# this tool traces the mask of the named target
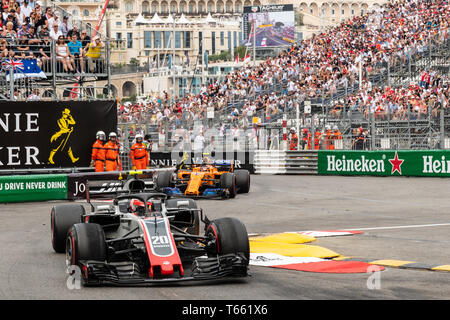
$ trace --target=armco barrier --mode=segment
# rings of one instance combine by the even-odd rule
[[[35,201],[58,200],[67,199],[67,175],[63,174],[50,174],[48,175],[25,175],[21,176],[17,175],[13,176],[0,176],[0,202],[20,202]]]
[[[302,151],[291,151],[269,150],[257,150],[255,152],[254,161],[255,173],[260,174],[317,174],[317,158],[318,156],[317,151],[306,150]]]
[[[410,150],[368,151],[324,151],[318,151],[318,175],[363,175],[386,176],[412,176],[435,177],[450,177],[450,150],[421,150]]]
[[[255,173],[254,162],[254,151],[236,151],[228,152],[213,151],[209,153],[210,157],[216,160],[234,160],[234,164],[236,169],[246,169],[251,173]],[[162,167],[177,166],[183,158],[185,154],[183,151],[174,151],[170,152],[150,152],[150,167]],[[185,163],[190,164],[199,164],[202,162],[203,152],[187,152],[188,157],[185,161]]]

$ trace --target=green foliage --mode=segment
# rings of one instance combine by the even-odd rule
[[[230,61],[231,59],[231,54],[227,51],[223,51],[219,54],[210,55],[208,56],[208,60],[209,62],[226,61]]]
[[[239,46],[235,48],[235,57],[237,53],[239,55],[239,59],[243,59],[245,57],[246,53],[246,47],[244,46]]]
[[[120,101],[125,102],[135,102],[137,99],[136,100],[137,96],[138,95],[134,94],[129,97],[125,97]]]
[[[140,64],[139,60],[133,57],[133,58],[130,59],[130,63],[129,63],[130,65],[139,66]]]

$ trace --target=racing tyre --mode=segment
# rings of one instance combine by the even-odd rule
[[[65,248],[66,238],[68,230],[75,224],[81,222],[82,217],[85,213],[85,209],[82,205],[78,204],[67,204],[65,205],[58,205],[53,207],[51,211],[51,239],[53,248],[55,252],[60,253],[65,253]]]
[[[75,269],[68,269],[71,268],[78,267],[80,260],[88,260],[105,261],[107,256],[107,248],[105,235],[103,229],[99,224],[91,223],[79,223],[72,226],[72,227],[68,232],[66,240],[66,263],[68,270],[77,270]],[[83,272],[82,275],[83,283],[88,286],[88,280],[87,275]]]
[[[237,193],[248,193],[250,189],[250,174],[248,170],[234,170],[234,172],[236,176],[236,181]]]
[[[190,234],[196,235],[200,235],[200,224],[199,211],[197,210],[192,212],[193,218],[193,226],[189,228],[187,228],[186,232]],[[177,203],[179,201],[189,201],[189,203],[187,207],[190,209],[198,209],[197,203],[192,199],[170,199],[166,200],[166,207],[169,208],[178,208]]]
[[[236,175],[233,173],[223,173],[220,177],[220,184],[221,188],[228,189],[230,199],[235,197],[237,193],[236,188]]]
[[[156,179],[156,187],[160,190],[161,190],[166,187],[171,187],[173,183],[172,178],[172,172],[168,171],[164,171],[159,173]]]
[[[221,255],[233,253],[235,254],[242,253],[247,260],[247,264],[248,266],[250,254],[248,234],[245,225],[239,220],[235,218],[221,218],[211,221],[205,233],[216,239],[216,254]]]

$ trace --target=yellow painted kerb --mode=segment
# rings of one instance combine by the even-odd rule
[[[440,271],[450,271],[450,265],[440,265],[442,266],[438,266],[431,269],[431,270]]]
[[[415,263],[411,261],[393,260],[375,260],[377,261],[372,261],[368,263],[378,265],[396,267],[400,267],[407,264],[411,263]]]
[[[250,241],[270,243],[296,244],[299,244],[311,242],[316,240],[314,237],[310,236],[293,233],[280,233],[278,234],[273,234],[265,236],[261,236],[251,237],[249,239]]]

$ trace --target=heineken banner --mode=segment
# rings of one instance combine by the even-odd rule
[[[34,201],[57,200],[67,199],[67,175],[61,174],[57,174],[55,175],[42,175],[0,176],[0,202],[19,202]]]
[[[388,176],[414,176],[437,177],[450,177],[450,150],[426,151],[391,150],[387,151],[318,151],[318,174],[323,175],[365,175]]]
[[[0,169],[56,168],[85,167],[90,165],[92,146],[97,131],[102,130],[107,134],[112,131],[116,131],[117,125],[117,109],[114,101],[34,101],[30,102],[0,102]]]

